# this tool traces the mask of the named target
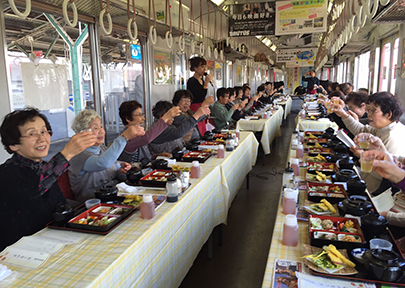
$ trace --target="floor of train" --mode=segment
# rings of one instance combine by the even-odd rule
[[[292,132],[295,128],[295,118],[302,102],[294,99],[291,113],[283,123],[281,130],[283,136],[276,138],[270,154],[265,157],[265,166],[262,165],[262,152],[259,153],[256,164],[250,174],[250,189],[246,190],[246,182],[242,187],[233,201],[229,211],[227,225],[222,225],[222,232],[223,246],[218,246],[218,227],[214,229],[213,240],[213,258],[209,261],[207,243],[204,245],[179,288],[219,287],[224,288],[250,288],[261,287],[267,261],[282,182],[282,174],[276,172],[282,171],[285,167]]]

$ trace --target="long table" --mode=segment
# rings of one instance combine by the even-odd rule
[[[118,227],[106,236],[90,235],[78,244],[66,246],[63,250],[54,255],[41,267],[35,271],[11,266],[9,268],[18,272],[18,276],[9,287],[178,287],[192,265],[202,246],[206,242],[214,227],[222,223],[226,223],[228,210],[233,199],[243,182],[244,177],[251,169],[256,160],[257,155],[258,143],[252,132],[242,132],[238,148],[232,152],[226,152],[225,159],[210,158],[202,167],[201,177],[195,180],[191,179],[192,185],[176,203],[163,203],[156,212],[155,218],[148,220],[141,219],[139,213],[134,214]],[[146,191],[153,193],[152,189]]]
[[[321,131],[325,130],[330,127],[331,127],[335,130],[339,129],[338,125],[334,122],[330,121],[329,119],[315,120],[304,120],[300,118],[300,114],[296,117],[295,122],[298,128],[302,131]]]
[[[281,187],[280,195],[279,200],[279,204],[276,217],[268,258],[263,281],[262,287],[265,288],[273,287],[273,282],[274,264],[276,259],[283,259],[297,261],[302,261],[302,244],[309,244],[308,231],[308,223],[298,221],[299,236],[298,245],[294,247],[290,246],[286,246],[282,244],[283,227],[285,215],[282,211],[283,211],[282,202],[282,193],[283,187]],[[299,203],[304,203],[305,199],[306,199],[304,191],[300,191],[299,198]],[[304,169],[300,169],[300,175],[298,178],[305,173]],[[291,152],[290,148],[288,155],[287,162],[289,162]]]
[[[237,123],[237,128],[241,131],[249,131],[256,132],[263,131],[262,136],[260,141],[262,145],[265,154],[270,154],[270,146],[273,141],[276,137],[281,136],[281,128],[284,112],[283,108],[280,106],[278,110],[274,113],[272,115],[269,119],[249,120],[250,121],[239,120]]]
[[[289,96],[288,96],[286,101],[278,102],[277,104],[283,107],[284,111],[284,120],[286,119],[291,112],[292,104],[292,98]]]

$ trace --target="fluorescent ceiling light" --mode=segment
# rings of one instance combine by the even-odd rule
[[[210,1],[218,6],[219,6],[226,0],[212,0]]]
[[[270,48],[271,50],[275,52],[277,48],[277,46],[273,44]]]

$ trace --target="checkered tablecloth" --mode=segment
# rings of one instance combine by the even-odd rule
[[[251,131],[255,132],[262,131],[262,136],[260,141],[262,145],[265,154],[270,154],[270,146],[272,142],[276,137],[281,136],[281,129],[280,127],[282,124],[284,109],[279,105],[279,109],[274,113],[272,115],[269,119],[264,119],[244,121],[238,121],[237,125],[237,129],[244,131]]]
[[[279,102],[278,105],[282,106],[284,110],[284,119],[286,119],[291,112],[292,104],[292,99],[289,95],[287,99],[288,100],[281,102]]]
[[[150,220],[142,220],[139,213],[135,213],[118,227],[106,236],[90,235],[78,244],[66,246],[63,250],[55,254],[39,269],[32,271],[27,269],[9,266],[14,271],[19,272],[16,278],[9,287],[111,287],[178,287],[192,265],[202,246],[206,242],[214,227],[221,223],[226,223],[228,209],[231,200],[237,192],[245,177],[256,160],[258,143],[252,133],[241,133],[240,146],[233,152],[227,152],[225,159],[210,158],[202,167],[202,174],[200,179],[191,179],[192,185],[176,203],[163,203],[156,212],[155,218]],[[152,194],[154,190],[146,190]]]
[[[340,129],[339,128],[338,125],[334,122],[330,121],[329,119],[321,120],[304,120],[300,118],[300,115],[298,115],[295,120],[297,127],[301,131],[321,131],[325,130],[330,127],[331,127],[336,130]]]
[[[298,222],[299,230],[299,236],[298,245],[295,247],[286,246],[282,244],[283,229],[285,214],[283,214],[282,200],[281,198],[283,187],[281,187],[279,202],[272,238],[266,268],[262,285],[263,288],[267,288],[272,287],[273,279],[274,267],[274,263],[276,259],[283,259],[297,261],[302,261],[302,244],[309,244],[308,231],[308,222]],[[300,190],[299,203],[304,203],[306,196],[305,190]],[[289,161],[292,150],[290,148],[287,159],[287,163]],[[301,169],[299,178],[301,177],[301,173],[306,171],[305,169]]]

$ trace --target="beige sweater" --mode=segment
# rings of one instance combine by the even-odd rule
[[[398,226],[401,227],[405,227],[405,213],[397,213],[390,211],[387,214],[386,218],[388,221],[390,225]]]
[[[380,138],[384,144],[388,152],[395,156],[405,155],[405,125],[399,122],[394,122],[390,124],[383,128],[378,129],[361,123],[357,121],[351,116],[343,120],[343,121],[349,131],[355,135],[363,132],[372,134]],[[370,173],[362,173],[361,177],[367,184],[367,188],[370,192],[374,192],[379,186],[383,178],[374,171]]]

